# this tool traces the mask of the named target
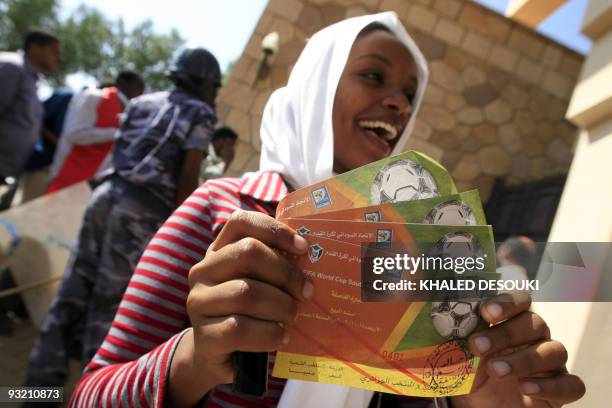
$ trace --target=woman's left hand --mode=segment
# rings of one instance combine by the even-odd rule
[[[453,408],[494,406],[503,407],[556,408],[581,398],[585,392],[585,385],[579,377],[569,374],[566,368],[567,352],[563,344],[550,338],[550,330],[541,316],[530,311],[531,297],[524,292],[502,293],[485,303],[481,309],[481,316],[492,326],[469,337],[469,346],[471,351],[482,358],[471,394],[452,398]]]

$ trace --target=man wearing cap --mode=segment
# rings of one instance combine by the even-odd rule
[[[177,205],[181,203],[198,185],[198,177],[201,161],[211,139],[216,119],[214,104],[221,77],[219,65],[215,57],[204,48],[186,47],[173,62],[167,77],[175,84],[173,91],[148,94],[134,99],[128,104],[112,150],[112,168],[102,175],[84,215],[77,246],[69,263],[59,292],[42,327],[31,355],[26,381],[26,386],[61,386],[66,382],[68,358],[73,356],[75,348],[84,366],[96,352],[107,333],[123,294],[143,250],[153,235]]]

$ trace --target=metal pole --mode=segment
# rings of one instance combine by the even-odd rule
[[[57,275],[41,280],[31,283],[4,290],[0,291],[0,299],[6,297],[17,294],[40,287],[48,285],[54,282],[62,279],[63,275]]]

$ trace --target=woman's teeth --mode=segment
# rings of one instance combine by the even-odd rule
[[[358,122],[359,126],[366,129],[383,129],[385,132],[383,136],[388,141],[392,140],[396,138],[398,132],[396,128],[392,125],[386,122],[380,121],[363,120]]]

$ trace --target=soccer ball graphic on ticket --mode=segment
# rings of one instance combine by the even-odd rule
[[[369,242],[391,252],[391,243],[410,244],[422,248],[427,247],[443,256],[476,256],[490,251],[488,244],[493,242],[492,232],[486,222],[477,191],[458,193],[450,174],[439,164],[421,153],[410,151],[365,166],[292,192],[279,203],[275,216],[308,239],[310,248],[308,256],[301,258],[299,265],[315,286],[314,299],[300,305],[297,321],[289,328],[291,341],[277,352],[273,375],[278,377],[329,383],[404,395],[431,396],[463,395],[470,392],[479,360],[469,352],[464,340],[480,323],[478,299],[439,298],[434,301],[412,301],[400,296],[390,301],[363,301],[361,266],[363,257],[361,244]],[[490,255],[487,267],[494,266],[494,255]],[[390,279],[403,279],[401,270]]]

